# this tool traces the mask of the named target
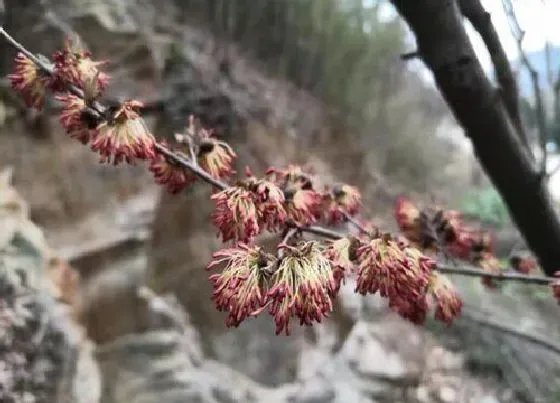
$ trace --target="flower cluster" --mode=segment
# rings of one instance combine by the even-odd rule
[[[216,203],[216,209],[212,216],[213,223],[219,230],[224,242],[232,241],[250,242],[265,229],[272,231],[278,231],[285,223],[288,216],[284,207],[285,203],[284,193],[273,183],[266,179],[260,179],[254,176],[248,171],[248,177],[243,180],[239,180],[236,185],[225,189],[211,196]]]
[[[210,275],[210,280],[213,287],[213,297],[219,310],[228,312],[226,326],[237,326],[246,318],[258,315],[266,309],[274,317],[277,334],[284,333],[289,336],[291,330],[290,325],[292,318],[298,319],[300,325],[310,325],[314,322],[321,322],[333,309],[332,299],[336,293],[336,285],[330,261],[325,256],[321,247],[317,242],[311,241],[294,246],[283,245],[285,254],[280,258],[274,258],[257,247],[250,248],[240,243],[236,248],[226,249],[214,254],[214,260],[210,263],[209,269],[225,263],[222,273]]]
[[[424,323],[427,309],[426,298],[430,277],[436,263],[416,249],[406,247],[385,234],[381,234],[381,236],[375,237],[360,247],[357,252],[358,268],[358,276],[356,282],[356,291],[362,295],[379,293],[381,296],[389,298],[389,306],[401,315],[415,323]]]
[[[335,295],[337,286],[333,274],[331,263],[324,255],[318,243],[313,241],[309,241],[295,247],[287,247],[286,255],[280,260],[278,267],[271,278],[271,284],[268,294],[271,304],[270,313],[274,316],[277,334],[284,332],[289,335],[290,331],[289,324],[292,317],[298,318],[301,325],[310,325],[314,322],[321,322],[323,318],[329,315],[333,308],[332,299]]]
[[[424,250],[440,251],[455,257],[477,265],[489,272],[495,274],[501,272],[501,264],[494,254],[494,239],[491,233],[471,228],[465,222],[460,212],[438,208],[421,210],[406,198],[400,198],[395,205],[395,217],[401,231],[411,244]],[[485,285],[493,288],[495,285],[490,278],[484,276],[482,280]]]
[[[93,151],[98,151],[101,156],[100,162],[112,162],[115,166],[124,160],[131,165],[136,159],[145,160],[153,160],[156,156],[154,147],[156,142],[155,138],[149,131],[144,121],[139,114],[139,109],[144,105],[138,101],[129,101],[124,102],[112,111],[108,119],[103,121],[96,129],[96,134],[92,141],[91,147]]]
[[[237,327],[246,318],[257,315],[265,307],[267,300],[265,270],[272,262],[271,256],[267,255],[258,247],[250,248],[246,245],[241,243],[235,248],[225,249],[217,252],[213,255],[213,259],[208,266],[208,270],[220,265],[226,265],[220,274],[212,274],[209,278],[213,288],[213,299],[218,310],[229,312],[225,323],[229,327]]]

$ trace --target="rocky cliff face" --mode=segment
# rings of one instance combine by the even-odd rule
[[[162,194],[157,202],[147,253],[140,247],[125,246],[124,251],[91,259],[76,259],[76,266],[89,272],[83,277],[81,315],[89,335],[97,345],[91,356],[85,351],[78,367],[77,395],[96,402],[99,383],[93,363],[99,364],[102,385],[99,395],[102,403],[139,402],[308,402],[515,402],[512,384],[534,398],[554,388],[554,371],[558,366],[556,360],[541,350],[533,352],[526,342],[488,330],[482,334],[478,326],[464,322],[453,335],[437,327],[432,333],[405,323],[388,312],[382,300],[355,296],[350,285],[344,288],[332,319],[312,329],[299,329],[290,338],[274,336],[272,322],[265,317],[249,321],[236,330],[225,329],[223,316],[213,308],[205,267],[213,251],[220,247],[207,218],[211,210],[207,189],[201,184],[178,196]],[[161,100],[151,122],[157,136],[168,136],[181,129],[190,113],[198,114],[236,147],[242,161],[259,173],[269,165],[283,165],[289,162],[310,163],[326,178],[346,179],[356,175],[356,163],[361,154],[319,101],[285,81],[271,77],[232,43],[226,72],[219,49],[225,45],[210,32],[194,24],[178,24],[173,1],[66,0],[62,1],[7,0],[6,27],[20,40],[47,55],[59,46],[65,36],[78,34],[97,56],[112,59],[115,83],[109,96],[129,95]],[[77,246],[76,228],[85,228],[104,242],[118,232],[119,221],[113,208],[108,212],[51,236],[56,246]],[[136,293],[147,280],[155,290],[175,294],[185,315],[180,326]],[[528,303],[516,295],[487,297],[497,319],[514,323]],[[553,334],[543,311],[537,307],[531,311],[533,322],[527,328],[548,335]],[[483,291],[466,281],[463,288],[469,302],[478,305]],[[104,181],[111,175],[104,169],[100,179],[88,175],[98,195],[109,190]],[[481,358],[498,349],[502,354],[487,360],[489,371],[481,373]],[[122,181],[138,176],[144,189],[149,178],[135,170]],[[520,308],[512,314],[507,305],[516,299]],[[10,50],[3,50],[4,67],[12,55]],[[455,353],[442,346],[441,339],[455,346]],[[82,158],[79,162],[93,169],[95,163]],[[524,355],[522,362],[509,362],[505,360]],[[509,384],[499,377],[500,371],[509,375]],[[153,198],[149,198],[147,210],[154,211]],[[514,346],[514,350],[501,352],[504,345]],[[468,372],[469,365],[477,370],[479,375]],[[137,230],[128,228],[124,235],[129,236]],[[480,354],[468,354],[474,347]],[[543,368],[540,375],[533,367]],[[144,247],[145,236],[138,241]]]

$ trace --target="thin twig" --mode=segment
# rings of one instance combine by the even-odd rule
[[[215,178],[209,174],[193,162],[185,158],[178,154],[171,151],[167,148],[161,144],[157,143],[155,145],[155,149],[169,160],[178,164],[185,168],[189,169],[193,173],[201,179],[221,190],[229,189],[229,185]]]
[[[351,224],[360,232],[366,235],[370,235],[370,231],[369,231],[364,227],[356,220],[353,217],[346,213],[344,213],[344,219]]]

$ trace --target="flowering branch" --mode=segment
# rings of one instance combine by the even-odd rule
[[[424,323],[427,313],[434,307],[436,318],[448,324],[461,314],[462,302],[451,282],[442,273],[478,276],[490,287],[493,280],[518,280],[552,285],[556,296],[560,298],[560,281],[527,276],[531,268],[524,264],[525,276],[500,272],[499,261],[492,255],[492,239],[488,235],[474,231],[465,226],[458,213],[441,209],[422,211],[406,199],[400,199],[395,208],[395,215],[403,236],[396,238],[368,224],[361,224],[355,218],[362,204],[359,189],[347,184],[335,184],[318,191],[313,177],[299,166],[291,165],[283,169],[269,168],[263,177],[256,177],[248,167],[243,178],[231,182],[233,161],[237,155],[231,147],[191,116],[184,133],[176,133],[173,148],[164,141],[158,141],[149,131],[140,114],[143,104],[131,99],[116,105],[103,105],[99,100],[110,78],[98,68],[105,62],[92,61],[90,53],[68,41],[64,49],[54,53],[52,63],[35,56],[0,28],[0,34],[19,51],[14,72],[8,76],[14,89],[22,95],[28,106],[41,109],[48,91],[64,104],[59,118],[67,134],[100,154],[100,163],[133,164],[137,161],[147,161],[156,181],[173,194],[199,180],[212,185],[215,210],[211,218],[223,241],[232,245],[215,253],[207,270],[222,269],[209,276],[217,309],[228,312],[226,325],[237,326],[244,320],[268,311],[276,323],[276,333],[290,333],[290,321],[295,318],[302,326],[322,321],[333,310],[333,303],[342,283],[355,274],[355,291],[363,295],[378,293],[389,300],[389,306],[403,317],[417,324]],[[478,265],[483,270],[442,267],[428,253],[449,252],[454,256]],[[284,234],[275,254],[268,253],[256,244],[257,236],[265,231]],[[319,226],[320,221],[328,225],[350,222],[359,235],[344,234]],[[308,241],[295,239],[302,232],[326,238],[322,241]]]

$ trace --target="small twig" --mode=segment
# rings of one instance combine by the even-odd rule
[[[284,258],[285,252],[285,246],[287,246],[289,241],[298,233],[299,229],[297,227],[295,228],[291,228],[287,230],[282,240],[278,246],[277,254],[277,258],[279,262],[280,261]]]
[[[413,52],[408,52],[400,55],[401,60],[406,61],[407,61],[422,57],[418,51],[411,51]]]
[[[368,235],[372,232],[369,231],[364,227],[356,220],[348,214],[346,213],[344,213],[344,220],[350,223],[360,232],[366,235]]]

